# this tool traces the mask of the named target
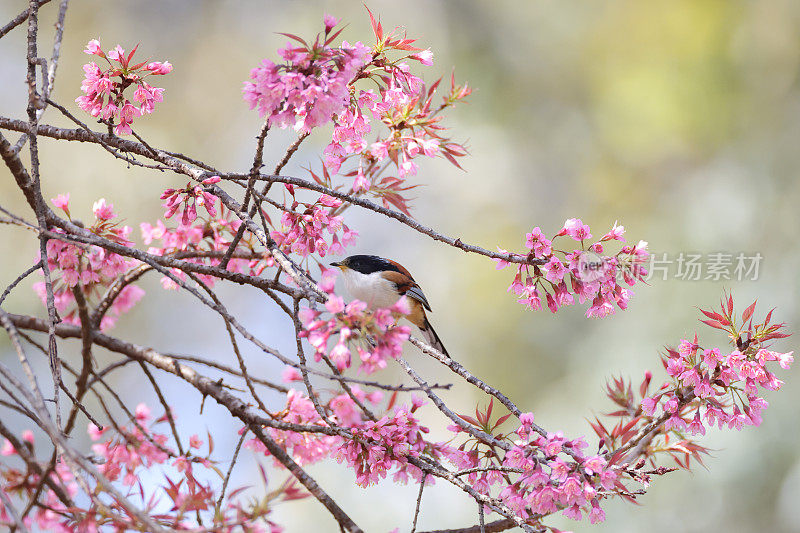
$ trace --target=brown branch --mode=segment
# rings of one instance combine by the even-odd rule
[[[106,239],[101,238],[74,224],[60,219],[56,219],[64,228],[73,232],[71,239],[100,245],[115,252],[119,250],[120,255],[130,256],[142,259],[171,280],[178,286],[190,293],[206,306],[226,318],[235,329],[246,339],[255,345],[264,352],[275,357],[285,364],[293,364],[293,362],[278,351],[266,345],[253,335],[234,317],[220,304],[209,300],[196,289],[190,286],[170,271],[159,264],[158,256],[152,256],[133,248],[128,248]],[[57,233],[51,233],[54,238],[64,238],[64,236]]]
[[[42,233],[48,229],[47,218],[49,210],[44,201],[41,192],[37,130],[39,115],[38,111],[45,105],[37,91],[36,82],[36,66],[39,62],[37,47],[38,23],[38,1],[30,0],[28,17],[26,82],[28,87],[28,99],[27,106],[30,167],[34,202],[33,206],[40,229],[39,245],[46,290],[46,302],[48,313],[49,344],[48,349],[49,361],[53,382],[53,399],[56,418],[56,428],[61,428],[60,396],[61,382],[61,371],[55,334],[55,324],[60,320],[56,310],[52,279],[48,261],[47,243],[48,237]]]
[[[173,255],[159,255],[151,254],[135,248],[125,246],[110,240],[98,236],[83,228],[77,226],[71,222],[52,215],[51,221],[53,225],[64,229],[67,233],[46,232],[49,238],[61,240],[72,243],[80,243],[99,246],[119,255],[132,258],[147,264],[163,273],[162,267],[211,276],[226,280],[241,285],[249,285],[265,291],[269,289],[293,296],[301,296],[304,294],[296,289],[268,279],[229,271],[213,266],[184,261],[179,257],[191,257],[209,255],[198,252],[180,252]]]
[[[269,130],[269,117],[267,117],[264,122],[257,138],[257,143],[254,158],[246,188],[245,196],[242,203],[244,211],[248,209],[256,178],[263,164],[263,155],[264,143]],[[243,236],[245,229],[245,225],[240,225],[234,237],[228,247],[220,264],[221,268],[226,269],[229,262],[235,250]],[[249,217],[253,217],[259,206],[255,203],[249,213]]]
[[[464,251],[510,262],[534,265],[543,264],[542,260],[518,254],[495,252],[478,246],[465,243],[460,239],[443,235],[402,213],[386,208],[366,199],[354,198],[350,195],[323,186],[309,180],[287,176],[260,174],[260,180],[290,184],[329,195],[396,220],[419,232],[439,241]],[[222,179],[239,180],[248,180],[250,175],[230,173],[210,173],[193,169],[183,164],[171,164],[163,157],[168,155],[164,152],[159,150],[159,158],[154,157],[143,145],[104,134],[97,133],[98,138],[110,145],[125,151],[152,158],[169,166],[175,171],[194,178],[200,181],[212,175],[219,175]],[[100,142],[92,136],[80,130],[71,130],[40,124],[38,134],[58,139],[85,142]],[[18,131],[24,131],[22,122],[5,117],[0,117],[0,129],[8,129]],[[211,188],[212,194],[216,194],[217,188]],[[239,210],[234,211],[240,214]]]
[[[396,361],[406,372],[424,391],[438,409],[462,430],[469,435],[491,446],[495,446],[507,451],[514,447],[510,443],[497,440],[494,436],[478,429],[474,426],[468,423],[447,407],[443,400],[434,393],[426,383],[406,361],[402,358],[397,358]]]
[[[116,158],[126,162],[127,164],[156,170],[165,170],[166,168],[160,165],[151,165],[140,162],[128,155],[124,155],[119,153],[111,146],[102,139],[99,134],[90,129],[89,126],[70,113],[66,108],[47,98],[47,104],[54,107],[70,120],[81,127],[85,131],[91,135],[106,151]],[[112,135],[116,137],[113,133]]]
[[[513,510],[500,500],[477,492],[473,487],[460,479],[453,473],[438,464],[433,465],[423,461],[418,457],[408,457],[408,462],[413,465],[432,475],[448,481],[472,497],[478,504],[482,504],[489,507],[493,510],[513,521],[515,525],[521,528],[528,533],[535,533],[535,530],[524,520],[516,515]]]
[[[223,316],[223,318],[232,348],[235,354],[240,368],[241,376],[244,380],[253,398],[256,402],[259,408],[266,414],[271,414],[257,393],[253,384],[237,342],[232,326],[227,317]],[[222,304],[215,292],[198,278],[191,274],[187,274],[196,283],[201,286],[217,305],[222,306]]]
[[[75,298],[81,325],[82,347],[81,345],[82,365],[81,370],[76,382],[76,399],[70,412],[64,430],[66,434],[70,434],[76,419],[78,406],[84,395],[87,389],[87,381],[93,365],[92,348],[93,343],[92,338],[94,333],[92,323],[89,316],[88,306],[81,286],[77,285],[72,288],[72,293]]]
[[[221,486],[220,494],[215,506],[215,513],[219,513],[223,502],[226,490],[239,455],[239,453],[249,430],[245,428],[242,433],[235,449],[228,469],[223,481],[222,488]]]
[[[318,426],[304,426],[266,419],[253,413],[247,404],[224,389],[221,384],[198,374],[192,369],[153,350],[128,343],[98,332],[93,339],[95,343],[108,349],[148,363],[158,368],[174,374],[188,382],[204,395],[210,396],[227,409],[235,417],[243,421],[267,448],[273,456],[285,466],[329,511],[346,530],[359,533],[361,530],[324,490],[272,439],[263,430],[264,426],[298,432],[319,432],[334,435],[341,435],[343,430]],[[15,327],[44,331],[46,326],[42,320],[18,315],[5,315]],[[79,338],[80,327],[60,323],[56,329],[57,336]]]
[[[159,386],[154,377],[143,361],[138,361],[139,365],[151,384],[163,408],[164,408],[166,417],[178,449],[180,455],[185,455],[184,449],[181,442],[177,429],[172,411],[164,396],[160,386]]]
[[[140,278],[148,271],[153,268],[147,265],[139,265],[118,278],[110,285],[95,308],[90,318],[90,323],[94,329],[99,329],[101,323],[103,318],[123,289]]]
[[[45,431],[74,473],[75,479],[88,495],[95,495],[95,491],[90,490],[83,476],[81,470],[92,477],[99,487],[117,501],[122,508],[154,533],[160,533],[166,531],[153,521],[148,514],[135,506],[102,474],[85,458],[70,446],[60,429],[52,420],[39,390],[34,379],[30,390],[24,387],[4,364],[0,363],[0,374],[16,388],[17,388],[33,408],[40,420],[39,427]],[[17,326],[13,322],[10,315],[0,309],[0,322],[6,330],[21,361],[26,361],[27,357],[20,343],[16,330]],[[95,496],[91,500],[101,508],[106,509],[105,503]],[[50,329],[47,323],[41,325]]]
[[[179,377],[191,385],[203,395],[211,397],[219,404],[224,406],[236,417],[247,423],[295,432],[321,433],[329,435],[342,435],[339,431],[320,425],[302,425],[274,420],[260,416],[253,412],[246,403],[226,390],[222,383],[199,374],[192,368],[179,362],[178,360],[151,349],[117,339],[98,331],[93,338],[94,343],[113,352],[122,354],[137,361],[143,361],[155,367]],[[46,321],[25,315],[5,314],[16,328],[47,332]],[[81,339],[81,331],[79,326],[61,323],[56,326],[56,333],[59,337]],[[0,310],[0,318],[4,312]]]
[[[487,384],[466,370],[462,365],[451,358],[443,354],[429,345],[411,336],[408,341],[425,353],[433,357],[451,369],[455,373],[463,378],[469,383],[497,399],[515,416],[519,418],[522,413],[518,407],[508,398],[497,389]],[[565,446],[562,451],[572,457],[579,463],[581,462],[579,454],[574,450]],[[531,428],[542,436],[547,436],[547,431],[539,425],[532,423]]]
[[[25,443],[16,438],[12,431],[0,421],[0,434],[8,440],[17,452],[17,454],[26,464],[29,469],[39,476],[65,506],[71,507],[73,504],[71,499],[61,486],[56,483],[48,476],[43,476],[43,470],[35,457],[31,454],[29,449]]]
[[[514,263],[519,263],[535,265],[545,264],[543,259],[533,259],[522,255],[510,253],[494,252],[478,246],[465,243],[459,238],[455,238],[444,235],[418,222],[411,217],[400,212],[386,208],[366,199],[358,198],[334,189],[329,188],[312,181],[289,176],[273,175],[261,175],[261,179],[272,182],[289,184],[331,196],[396,220],[404,224],[412,229],[429,237],[436,241],[442,242],[466,252],[474,253],[494,259],[498,259]],[[225,174],[219,176],[225,179],[244,179],[243,175]],[[0,119],[0,127],[3,123]]]
[[[36,196],[33,181],[21,160],[7,139],[0,132],[0,155],[14,177],[18,187],[22,192],[29,206],[35,211],[36,207]],[[24,126],[27,123],[20,121],[15,121]],[[21,131],[28,131],[26,129]]]
[[[20,25],[28,19],[30,8],[26,8],[7,24],[0,28],[0,38],[4,37],[8,33],[16,27]],[[50,2],[52,0],[40,0],[37,7],[40,7]]]
[[[484,528],[482,529],[480,525],[477,525],[461,528],[431,530],[420,533],[480,533],[483,531],[486,533],[498,533],[516,527],[516,523],[512,520],[508,519],[503,519],[485,524]]]
[[[424,487],[425,487],[425,476],[420,484],[418,495],[416,502],[415,510],[412,524],[411,533],[415,533],[417,525],[418,517],[419,517],[422,499]]]
[[[29,275],[42,267],[42,262],[41,260],[29,268],[10,283],[0,296],[0,307],[4,300],[17,285]]]
[[[4,508],[11,516],[15,524],[15,527],[24,533],[29,533],[29,532],[16,508],[10,500],[8,496],[4,490],[0,490],[0,499],[2,502]]]
[[[328,494],[318,485],[314,479],[310,476],[273,440],[264,432],[261,426],[250,424],[249,428],[267,448],[270,453],[289,470],[312,495],[326,507],[331,514],[338,522],[341,528],[352,533],[361,533],[362,531]]]
[[[48,67],[46,62],[43,58],[39,58],[40,64],[42,68],[42,92],[41,99],[45,104],[39,105],[36,114],[37,123],[46,109],[46,104],[49,103],[49,97],[54,87],[56,71],[58,66],[63,35],[64,25],[69,0],[61,0],[59,11],[55,25],[55,33],[50,62]],[[14,147],[14,151],[18,152],[22,149],[28,138],[28,133],[21,136]],[[41,7],[42,2],[38,3]]]

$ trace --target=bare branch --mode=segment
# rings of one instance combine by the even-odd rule
[[[0,29],[0,38],[4,37],[8,33],[16,27],[20,25],[28,19],[30,8],[27,8],[19,14],[13,19],[8,23]],[[52,0],[40,0],[37,7],[40,7],[50,2]]]

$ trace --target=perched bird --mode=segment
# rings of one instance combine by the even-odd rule
[[[354,255],[330,264],[342,270],[345,285],[351,296],[366,303],[372,307],[383,308],[391,307],[403,294],[407,297],[412,311],[405,318],[418,327],[428,343],[448,357],[450,357],[442,342],[428,320],[426,314],[426,309],[431,312],[431,308],[422,290],[407,270],[397,262],[372,255]]]

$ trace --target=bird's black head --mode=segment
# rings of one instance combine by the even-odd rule
[[[380,257],[372,255],[354,255],[346,258],[339,262],[330,263],[331,265],[343,269],[348,268],[367,275],[375,272],[388,271],[395,271],[400,272],[400,269],[392,262]]]

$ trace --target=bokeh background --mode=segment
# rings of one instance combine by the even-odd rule
[[[699,329],[709,345],[726,339],[698,323],[698,308],[712,305],[729,289],[742,307],[758,297],[760,313],[777,306],[776,316],[795,330],[798,322],[799,132],[800,3],[790,0],[663,0],[439,2],[373,0],[367,3],[387,27],[402,26],[435,54],[435,64],[424,71],[429,83],[452,70],[475,89],[467,105],[456,108],[448,119],[454,137],[470,146],[463,173],[440,159],[422,166],[413,215],[443,232],[489,248],[522,249],[525,233],[536,225],[553,234],[567,218],[580,217],[600,236],[619,219],[631,240],[645,239],[658,254],[760,253],[763,257],[758,280],[681,281],[672,263],[667,277],[637,288],[629,310],[600,321],[585,319],[581,307],[557,313],[524,311],[506,291],[510,273],[495,271],[493,262],[435,243],[403,226],[350,210],[346,222],[362,234],[354,251],[400,259],[423,285],[435,311],[432,320],[451,352],[472,371],[503,390],[548,429],[591,437],[586,419],[609,409],[602,388],[611,375],[639,379],[647,368],[663,378],[658,353]],[[105,48],[141,43],[139,55],[172,62],[176,69],[164,79],[165,101],[152,116],[137,120],[137,130],[155,145],[199,157],[225,170],[248,170],[260,119],[241,100],[241,84],[252,68],[286,42],[280,31],[313,36],[327,12],[350,23],[343,39],[371,41],[370,23],[361,3],[340,1],[276,2],[144,0],[110,2],[75,1],[69,10],[54,98],[76,112],[86,41],[98,37]],[[702,442],[715,450],[704,467],[659,478],[636,508],[622,502],[606,503],[607,522],[596,526],[559,519],[555,523],[566,530],[607,532],[800,531],[800,383],[795,369],[783,373],[784,391],[767,396],[771,404],[760,428],[710,433]],[[92,201],[106,196],[131,226],[160,217],[160,191],[186,181],[173,175],[129,169],[97,147],[41,139],[44,197],[70,191],[73,215],[89,217]],[[227,360],[232,358],[220,323],[189,297],[162,291],[155,277],[144,281],[148,296],[115,328],[115,333],[140,344]],[[385,483],[366,491],[355,487],[352,473],[332,463],[310,468],[367,532],[409,528],[417,489]],[[256,293],[230,287],[220,291],[226,304],[268,343],[292,352],[288,324]],[[24,119],[24,27],[0,40],[0,114]],[[199,415],[200,396],[174,385],[169,389],[184,434],[216,429],[218,450],[230,450],[237,437],[224,412],[208,402]],[[426,494],[419,527],[454,527],[474,523],[475,507],[458,490],[440,486]],[[5,286],[35,259],[37,243],[23,231],[0,227],[0,285]],[[333,531],[337,528],[315,500],[280,505],[272,516],[290,531]],[[131,405],[157,402],[152,391],[123,370],[115,382]],[[11,312],[45,314],[27,282],[13,293],[4,308]],[[306,143],[286,172],[304,175],[304,166],[318,164],[324,133]],[[0,169],[1,202],[31,219],[7,170]],[[262,487],[250,453],[235,471],[232,486]],[[461,385],[446,397],[458,410],[467,411],[487,398]],[[292,140],[291,133],[270,133],[266,161],[275,160]],[[248,367],[275,376],[281,368],[252,351]],[[452,381],[448,375],[411,352],[408,356],[435,380]],[[22,0],[0,2],[0,21],[9,20],[26,6]],[[42,12],[42,28],[51,28],[55,4]],[[7,338],[0,338],[0,358],[11,361]],[[69,125],[50,109],[43,122]],[[40,46],[47,51],[53,36],[43,31]],[[78,346],[62,349],[66,357],[77,358]],[[26,423],[5,412],[1,416],[20,427]],[[779,345],[787,351],[795,344],[791,338]]]

